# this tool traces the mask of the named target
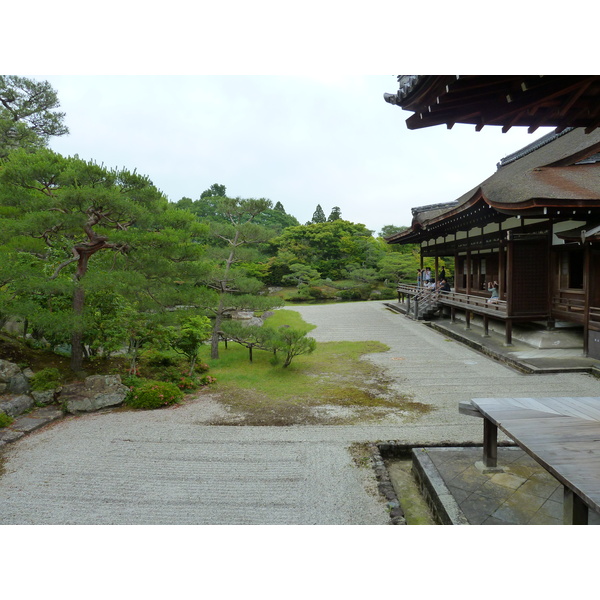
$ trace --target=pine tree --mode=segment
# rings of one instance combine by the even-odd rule
[[[63,342],[72,342],[71,369],[81,372],[85,350],[100,344],[108,351],[128,305],[141,308],[147,298],[155,308],[190,304],[189,294],[197,296],[198,290],[193,285],[209,268],[201,245],[193,243],[193,238],[208,234],[207,227],[199,223],[191,213],[170,207],[167,200],[148,178],[126,170],[110,170],[96,164],[75,158],[65,158],[45,148],[32,153],[21,149],[13,151],[0,172],[0,229],[11,234],[0,242],[0,279],[4,285],[0,292],[0,301],[16,316],[27,317],[38,330],[58,333],[61,316]],[[104,318],[96,326],[90,316],[97,308]],[[4,268],[12,264],[16,277]]]
[[[341,211],[339,207],[335,206],[332,210],[327,220],[329,222],[330,222],[341,219]]]
[[[203,191],[200,197],[202,198],[215,197],[226,197],[226,186],[224,185],[215,183],[210,186],[207,190]]]
[[[24,148],[31,150],[46,146],[50,137],[68,134],[68,129],[63,123],[65,113],[55,111],[60,105],[56,92],[47,81],[37,82],[31,79],[12,75],[0,75],[0,158],[6,157],[10,151],[16,148]]]
[[[313,215],[312,219],[312,223],[322,223],[326,222],[326,220],[324,212],[320,204],[318,204]]]

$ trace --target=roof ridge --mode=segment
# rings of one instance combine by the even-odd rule
[[[543,136],[537,140],[501,159],[496,165],[498,169],[519,159],[529,154],[550,143],[575,129],[574,127],[569,127],[558,133],[554,132],[551,132]]]

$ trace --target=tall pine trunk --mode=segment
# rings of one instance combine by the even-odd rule
[[[224,304],[224,295],[227,289],[227,282],[231,266],[235,259],[235,253],[238,243],[240,232],[236,230],[234,239],[231,243],[232,248],[229,256],[226,262],[224,274],[220,283],[219,302],[216,314],[211,341],[211,359],[219,359],[219,354],[218,346],[219,342],[219,334],[223,318]]]

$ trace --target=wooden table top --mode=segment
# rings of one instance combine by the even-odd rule
[[[600,512],[600,397],[555,397],[551,398],[478,398],[470,401],[479,411],[560,481],[564,485],[570,488],[592,508]]]

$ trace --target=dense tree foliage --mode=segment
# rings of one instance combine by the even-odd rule
[[[225,245],[215,248],[214,261],[211,271],[204,283],[209,288],[215,291],[218,297],[217,301],[207,308],[212,309],[214,316],[214,324],[211,342],[211,358],[218,358],[218,344],[222,321],[226,314],[232,310],[231,304],[236,305],[236,294],[258,292],[262,286],[261,282],[250,276],[245,268],[236,268],[236,264],[244,259],[243,248],[265,242],[273,235],[269,230],[253,222],[259,215],[272,206],[271,200],[262,199],[221,198],[217,201],[218,212],[225,217],[224,222],[214,221],[211,225],[213,235]]]
[[[67,133],[55,91],[47,84],[18,77],[0,75],[0,249],[0,327],[8,320],[22,324],[23,336],[70,354],[72,369],[80,371],[85,358],[108,357],[118,351],[128,356],[130,373],[137,374],[140,358],[153,351],[181,353],[188,361],[187,373],[192,377],[200,346],[210,337],[212,358],[218,358],[219,337],[225,336],[251,349],[258,348],[282,354],[286,368],[295,356],[313,351],[316,343],[303,332],[243,326],[227,318],[237,311],[265,311],[284,304],[281,298],[268,293],[267,286],[295,287],[286,297],[295,301],[327,298],[364,299],[386,293],[392,297],[398,281],[412,282],[420,260],[416,247],[388,245],[384,238],[406,228],[387,224],[376,239],[365,226],[342,219],[340,206],[333,206],[328,218],[319,203],[310,222],[302,226],[278,200],[228,198],[226,185],[214,183],[193,200],[187,196],[171,204],[148,177],[126,169],[108,169],[92,161],[64,157],[46,148],[49,138]]]
[[[34,149],[42,147],[46,145],[50,137],[63,135],[69,132],[67,128],[63,123],[64,113],[55,110],[60,106],[57,95],[48,82],[37,82],[24,77],[0,75],[0,158],[6,157],[10,151],[17,148]]]
[[[404,231],[409,228],[405,226],[387,225],[382,227],[382,228],[379,234],[381,238],[386,238],[396,233]]]
[[[191,300],[190,288],[208,269],[201,245],[193,242],[194,237],[206,234],[206,229],[190,214],[173,208],[147,177],[125,170],[109,170],[94,163],[74,158],[65,158],[46,149],[30,153],[20,150],[12,152],[0,170],[0,226],[7,234],[1,249],[5,259],[0,268],[4,306],[14,315],[25,319],[46,336],[59,336],[68,334],[72,350],[72,369],[81,370],[87,332],[101,333],[104,327],[121,327],[121,315],[128,303],[141,310],[162,309]],[[103,320],[100,324],[95,315],[101,315]],[[112,315],[113,325],[107,323]]]
[[[273,248],[279,256],[293,257],[295,263],[307,265],[318,271],[323,279],[339,279],[343,277],[344,271],[352,265],[367,267],[374,267],[381,252],[379,246],[372,236],[370,231],[363,225],[339,219],[334,221],[287,228],[281,235],[272,241]]]
[[[222,196],[214,195],[216,190],[225,192],[225,186],[214,183],[210,190],[206,190],[201,197],[201,198],[195,201],[185,197],[179,200],[176,204],[177,207],[188,210],[201,220],[206,222],[229,223],[229,218],[226,212],[223,211],[223,205],[222,200],[228,196]],[[298,221],[294,216],[287,214],[280,201],[273,209],[270,205],[254,218],[253,222],[266,228],[272,230],[274,234],[279,234],[287,227],[299,225]],[[212,190],[213,193],[208,193]]]

